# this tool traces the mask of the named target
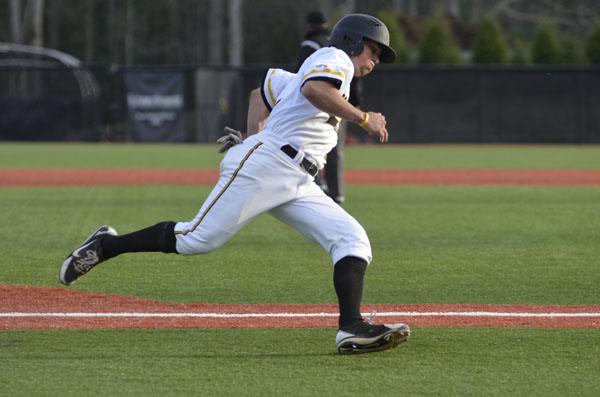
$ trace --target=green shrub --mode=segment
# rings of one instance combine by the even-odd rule
[[[473,63],[478,64],[505,64],[507,47],[499,24],[490,16],[485,16],[482,20],[478,29],[473,48]]]
[[[418,61],[421,64],[442,64],[447,65],[460,64],[460,59],[458,46],[452,35],[448,26],[442,16],[438,15],[429,20],[426,29],[423,40],[420,45],[420,53]]]
[[[561,45],[560,44],[561,50],[558,56],[558,63],[564,65],[580,65],[586,63],[582,42],[573,37],[566,37],[560,41]]]
[[[554,64],[559,62],[561,50],[559,41],[557,37],[557,33],[554,25],[545,22],[538,25],[536,33],[534,37],[532,48],[532,60],[534,64]]]
[[[396,51],[397,57],[395,63],[409,63],[410,60],[409,53],[403,31],[400,25],[396,14],[388,10],[383,10],[378,13],[377,17],[387,26],[390,34],[390,46]]]
[[[530,64],[529,54],[529,50],[526,44],[521,40],[516,40],[513,46],[513,50],[509,60],[509,63],[517,65],[526,65]]]
[[[596,65],[600,64],[600,22],[597,22],[594,29],[587,38],[585,46],[585,51],[587,58],[589,62]]]

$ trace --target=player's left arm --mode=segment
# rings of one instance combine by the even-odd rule
[[[277,103],[283,91],[296,75],[285,70],[276,68],[271,68],[266,71],[261,87],[257,88],[251,92],[249,102],[247,125],[247,130],[249,136],[261,130],[267,119],[270,113]]]
[[[260,88],[256,88],[251,92],[249,100],[249,105],[247,117],[247,134],[250,135],[255,134],[262,129],[263,124],[269,116],[270,112],[263,100]],[[244,141],[242,133],[229,127],[225,127],[225,135],[217,140],[217,143],[224,145],[217,151],[220,153],[226,152],[231,147]]]
[[[319,110],[358,124],[362,127],[371,135],[375,135],[379,137],[380,142],[388,142],[388,135],[385,118],[381,113],[371,112],[363,112],[349,103],[332,83],[326,80],[322,80],[312,79],[305,82],[301,89],[301,92],[313,106],[317,107]]]

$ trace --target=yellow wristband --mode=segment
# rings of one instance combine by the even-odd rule
[[[365,117],[363,121],[359,124],[362,128],[363,127],[367,124],[369,120],[369,116],[367,112],[365,112]]]

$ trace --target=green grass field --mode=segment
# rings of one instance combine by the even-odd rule
[[[76,330],[0,331],[0,395],[162,395],[166,394],[245,395],[596,395],[600,394],[600,329],[474,328],[415,327],[408,343],[390,352],[352,357],[337,356],[334,343],[335,329],[280,329]],[[600,187],[486,187],[348,186],[346,209],[365,226],[373,245],[374,260],[366,275],[363,303],[600,304]],[[101,265],[71,288],[79,290],[137,296],[167,302],[266,303],[335,303],[331,262],[325,251],[267,215],[252,222],[221,249],[208,255],[184,258],[176,255],[150,254],[125,255]],[[110,223],[122,234],[165,220],[191,220],[211,188],[207,186],[160,186],[0,189],[0,283],[58,287],[58,269],[65,256],[99,224]],[[600,169],[600,146],[397,146],[350,147],[346,153],[348,168],[565,168]],[[213,145],[146,145],[14,144],[0,144],[0,168],[37,167],[117,167],[216,168],[221,157]]]
[[[410,145],[374,144],[361,146],[350,146],[346,148],[346,168],[351,169],[403,168],[407,169],[422,168],[489,168],[506,169],[539,168],[600,169],[600,145]],[[62,168],[124,167],[153,168],[216,168],[222,157],[217,151],[219,145],[193,144],[105,144],[53,143],[32,145],[28,143],[1,143],[0,148],[0,168],[39,167]]]

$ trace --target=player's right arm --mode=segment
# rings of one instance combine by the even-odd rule
[[[345,99],[334,85],[326,80],[307,80],[301,88],[301,92],[313,106],[324,112],[337,116],[360,125],[371,135],[375,135],[379,137],[380,142],[388,142],[388,135],[385,118],[381,113],[371,112],[365,113],[352,105]]]

